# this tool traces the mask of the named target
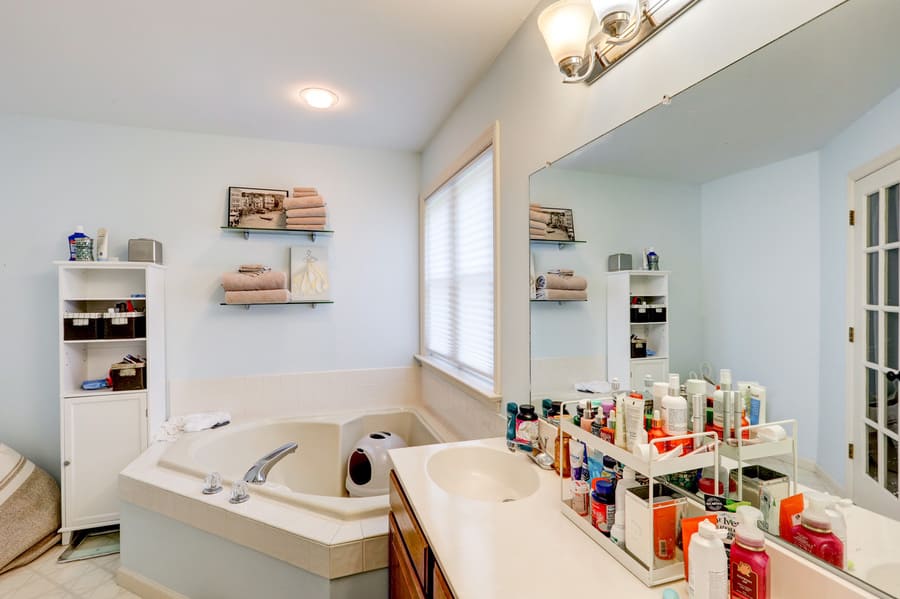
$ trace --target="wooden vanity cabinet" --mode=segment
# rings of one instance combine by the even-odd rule
[[[389,586],[391,599],[453,599],[453,594],[428,545],[427,540],[394,473],[391,471],[390,478],[389,555]]]

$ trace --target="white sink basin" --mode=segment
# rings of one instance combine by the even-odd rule
[[[426,466],[429,477],[442,489],[448,493],[475,500],[494,502],[507,502],[525,498],[539,489],[539,479],[535,468],[526,457],[482,447],[453,447],[442,450],[431,457]]]

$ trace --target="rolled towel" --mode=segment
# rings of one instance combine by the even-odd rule
[[[287,210],[293,209],[312,208],[325,206],[324,199],[317,195],[312,195],[314,196],[286,198],[284,201],[284,208]]]
[[[531,221],[536,221],[541,222],[546,224],[550,222],[550,215],[544,212],[532,209],[529,212],[529,217]]]
[[[326,208],[323,206],[317,207],[291,209],[285,210],[288,218],[308,217],[317,216],[323,217],[326,216]]]
[[[537,276],[536,285],[538,289],[578,290],[581,291],[587,289],[587,282],[585,278],[580,276],[563,276],[549,273]]]
[[[227,292],[236,291],[279,290],[287,288],[287,278],[285,272],[275,271],[268,271],[257,273],[224,273],[222,276],[222,286]]]
[[[287,218],[287,225],[302,225],[306,224],[313,225],[326,225],[326,217],[299,217],[297,218]]]
[[[261,264],[244,264],[239,267],[238,271],[242,273],[252,273],[263,272],[271,270],[271,268],[265,265]]]
[[[309,187],[293,187],[292,191],[294,196],[296,197],[304,195],[313,194],[318,194],[317,188]]]
[[[574,275],[574,269],[552,269],[547,272],[550,274],[555,274],[565,276],[570,276]]]
[[[322,224],[296,225],[292,224],[287,224],[285,229],[292,230],[325,230],[326,225]]]
[[[290,299],[290,291],[286,289],[272,289],[268,290],[232,291],[226,291],[225,296],[225,302],[228,304],[245,304],[268,303],[287,303]]]
[[[568,300],[586,300],[588,299],[586,290],[577,290],[555,289],[538,289],[535,297],[539,300],[559,301]]]

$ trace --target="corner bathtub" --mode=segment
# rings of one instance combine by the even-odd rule
[[[250,485],[250,495],[260,494],[331,517],[346,520],[357,519],[388,514],[388,495],[351,499],[345,489],[346,463],[357,442],[370,432],[388,431],[403,438],[409,447],[438,443],[438,435],[416,412],[406,410],[350,416],[278,419],[268,420],[185,435],[173,444],[160,460],[160,466],[195,476],[201,480],[210,472],[217,471],[222,475],[226,493],[234,480],[239,480],[257,460],[287,442],[298,442],[298,450],[284,458],[271,469],[264,485]]]
[[[387,599],[388,538],[388,495],[351,499],[345,490],[346,463],[358,440],[371,432],[389,431],[403,438],[411,446],[456,440],[453,435],[416,408],[402,408],[388,411],[274,419],[232,424],[222,428],[184,435],[172,443],[155,443],[119,474],[119,494],[121,502],[121,564],[117,579],[122,586],[142,596],[242,598],[257,593],[248,580],[279,579],[278,589],[267,588],[267,599],[302,596],[306,599],[326,599],[335,596]],[[273,466],[264,485],[249,485],[250,500],[236,505],[229,503],[230,487],[262,456],[290,440],[298,443],[298,450]],[[223,476],[223,491],[210,496],[201,493],[205,475],[216,470]]]

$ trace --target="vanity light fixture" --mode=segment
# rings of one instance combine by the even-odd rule
[[[564,76],[563,83],[592,83],[605,73],[613,64],[623,58],[700,0],[589,0],[560,0],[543,9],[538,18],[538,26],[554,62]],[[595,16],[598,27],[594,36],[590,37]]]
[[[328,89],[322,88],[311,87],[303,89],[299,93],[301,99],[311,108],[319,110],[326,110],[331,108],[338,103],[338,95]]]

